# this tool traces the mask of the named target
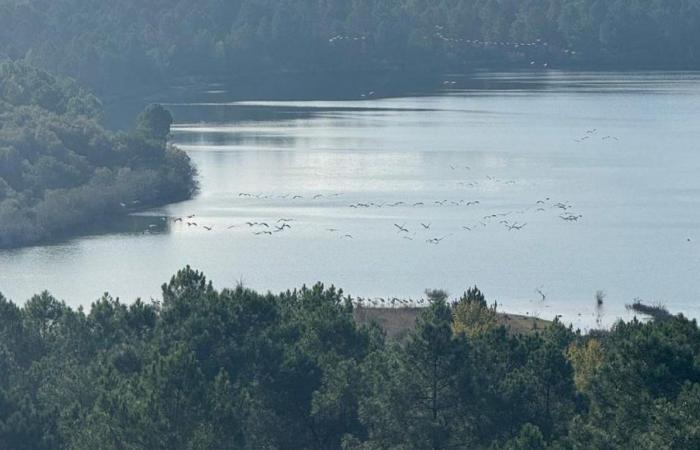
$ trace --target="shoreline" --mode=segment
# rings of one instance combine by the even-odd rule
[[[364,306],[354,304],[353,315],[358,325],[368,325],[375,322],[386,334],[387,338],[391,340],[402,340],[411,329],[415,326],[416,320],[424,307],[408,306],[402,306],[391,308],[384,307]],[[510,334],[524,334],[542,330],[554,322],[534,317],[502,312],[496,312],[498,325],[504,325]]]

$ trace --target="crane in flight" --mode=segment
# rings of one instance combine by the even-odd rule
[[[517,230],[515,231],[520,230],[526,226],[528,224],[526,223],[521,224],[515,223],[508,225],[505,226],[510,230],[508,231]]]
[[[405,229],[405,224],[403,225],[399,225],[395,223],[394,225],[398,230],[397,232],[399,233],[404,232],[408,233],[409,231],[406,227]]]

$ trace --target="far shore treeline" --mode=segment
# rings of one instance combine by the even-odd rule
[[[186,153],[166,143],[172,118],[168,111],[157,105],[151,105],[139,116],[135,131],[112,133],[99,125],[102,114],[101,103],[97,98],[71,81],[18,62],[0,61],[0,248],[21,246],[78,233],[85,228],[126,214],[134,210],[189,198],[196,189],[195,170]]]
[[[87,308],[72,309],[45,292],[18,306],[0,296],[0,448],[18,450],[101,449],[128,450],[229,449],[482,449],[486,450],[595,449],[700,449],[700,332],[696,322],[677,315],[650,322],[619,322],[610,329],[583,335],[558,322],[528,333],[510,333],[495,321],[495,311],[477,288],[471,288],[453,304],[442,291],[431,291],[414,327],[400,340],[387,339],[378,327],[359,325],[353,316],[353,303],[341,291],[321,285],[277,294],[261,294],[241,286],[217,292],[202,274],[187,267],[163,286],[161,300],[126,304],[106,295]]]
[[[175,0],[171,1],[143,0],[97,1],[81,0],[5,0],[0,3],[0,56],[25,60],[56,73],[74,77],[99,92],[119,93],[183,76],[229,76],[242,73],[335,71],[340,74],[379,69],[395,69],[406,79],[414,75],[412,71],[457,72],[481,67],[550,68],[700,68],[700,3],[696,0],[269,0]]]

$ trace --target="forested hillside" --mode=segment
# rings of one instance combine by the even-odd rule
[[[166,139],[172,117],[163,107],[151,106],[140,116],[138,128],[134,132],[114,134],[104,129],[99,122],[102,112],[99,100],[70,80],[59,78],[24,64],[0,61],[0,248],[24,245],[55,237],[79,232],[84,225],[93,224],[140,208],[188,198],[196,187],[193,167],[186,153],[166,144]]]
[[[256,71],[362,70],[400,67],[432,71],[468,69],[481,66],[504,65],[514,67],[564,67],[574,65],[590,67],[699,67],[700,55],[700,0],[250,0],[211,0],[193,1],[129,0],[105,1],[71,0],[5,0],[0,3],[0,52],[76,78],[102,91],[117,91],[175,76],[192,75],[220,75]]]
[[[201,273],[185,268],[163,286],[161,301],[125,304],[106,295],[86,310],[73,310],[47,293],[35,296],[20,307],[0,297],[0,448],[21,449],[341,449],[683,449],[700,448],[700,331],[695,323],[680,316],[649,323],[619,323],[609,331],[583,336],[556,322],[538,333],[511,335],[494,321],[494,312],[477,288],[470,289],[453,307],[442,292],[432,292],[414,330],[399,343],[386,340],[378,328],[355,325],[352,303],[340,291],[319,285],[277,295],[259,294],[243,287],[216,291]]]

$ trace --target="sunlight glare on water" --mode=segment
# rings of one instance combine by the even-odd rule
[[[456,89],[429,96],[345,101],[236,102],[226,98],[225,90],[210,91],[201,102],[169,102],[176,120],[172,140],[189,153],[200,171],[201,192],[195,199],[146,213],[153,219],[193,215],[197,226],[170,221],[162,232],[143,234],[142,230],[85,237],[51,245],[0,252],[0,292],[19,302],[46,288],[72,305],[88,305],[105,290],[130,302],[137,297],[159,297],[159,286],[186,263],[204,271],[218,288],[241,282],[254,289],[278,291],[320,281],[338,286],[352,296],[419,298],[426,288],[444,288],[455,296],[475,283],[504,310],[548,318],[558,315],[582,328],[611,323],[618,317],[630,317],[624,307],[636,298],[665,304],[672,311],[699,318],[700,270],[700,127],[700,73],[551,73],[547,74],[502,73],[459,79]],[[608,293],[602,310],[597,310],[594,295],[598,289]],[[286,222],[291,228],[266,234]]]

